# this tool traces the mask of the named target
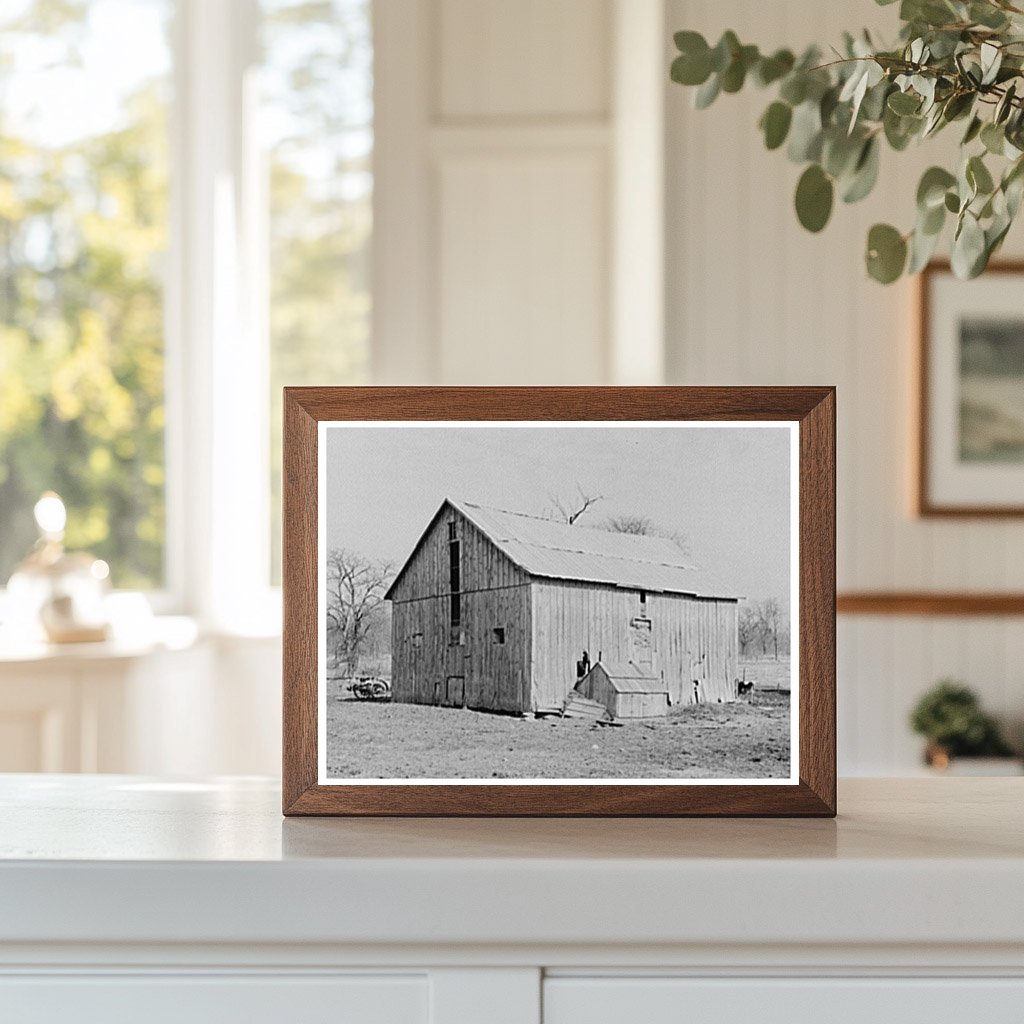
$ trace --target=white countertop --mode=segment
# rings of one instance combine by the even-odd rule
[[[1024,947],[1024,779],[847,780],[840,783],[838,820],[282,819],[277,784],[241,778],[188,783],[120,776],[0,776],[0,943],[180,941],[446,945],[581,943],[641,944],[720,943],[925,943]]]

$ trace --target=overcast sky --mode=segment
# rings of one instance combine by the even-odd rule
[[[578,481],[586,493],[604,496],[581,518],[579,524],[598,527],[611,515],[634,514],[648,517],[661,528],[685,536],[694,562],[710,570],[730,591],[758,599],[772,596],[789,606],[790,519],[790,431],[768,427],[498,427],[445,426],[330,426],[325,433],[327,547],[342,547],[401,565],[445,497],[537,515],[551,511],[551,494],[572,502]]]

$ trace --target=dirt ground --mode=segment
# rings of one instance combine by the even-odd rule
[[[789,694],[757,691],[735,704],[713,704],[673,707],[666,719],[626,722],[619,727],[599,726],[588,720],[523,718],[440,707],[355,701],[337,683],[327,685],[327,773],[329,777],[392,778],[783,778],[789,776]]]

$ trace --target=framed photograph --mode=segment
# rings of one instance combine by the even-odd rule
[[[991,264],[982,277],[969,281],[958,281],[946,263],[934,263],[921,274],[919,301],[919,391],[916,507],[920,516],[1024,516],[1024,304],[1020,301],[1024,284],[1024,264]]]
[[[295,815],[663,816],[700,815],[834,816],[835,812],[835,390],[823,388],[288,388],[284,405],[284,814]]]

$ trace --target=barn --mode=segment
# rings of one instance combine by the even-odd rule
[[[682,550],[668,539],[615,533],[447,499],[434,514],[385,596],[392,604],[392,694],[396,701],[520,713],[558,707],[594,664],[633,665],[639,678],[654,679],[671,704],[733,701],[736,697],[738,596],[724,593],[707,575],[687,564]]]

